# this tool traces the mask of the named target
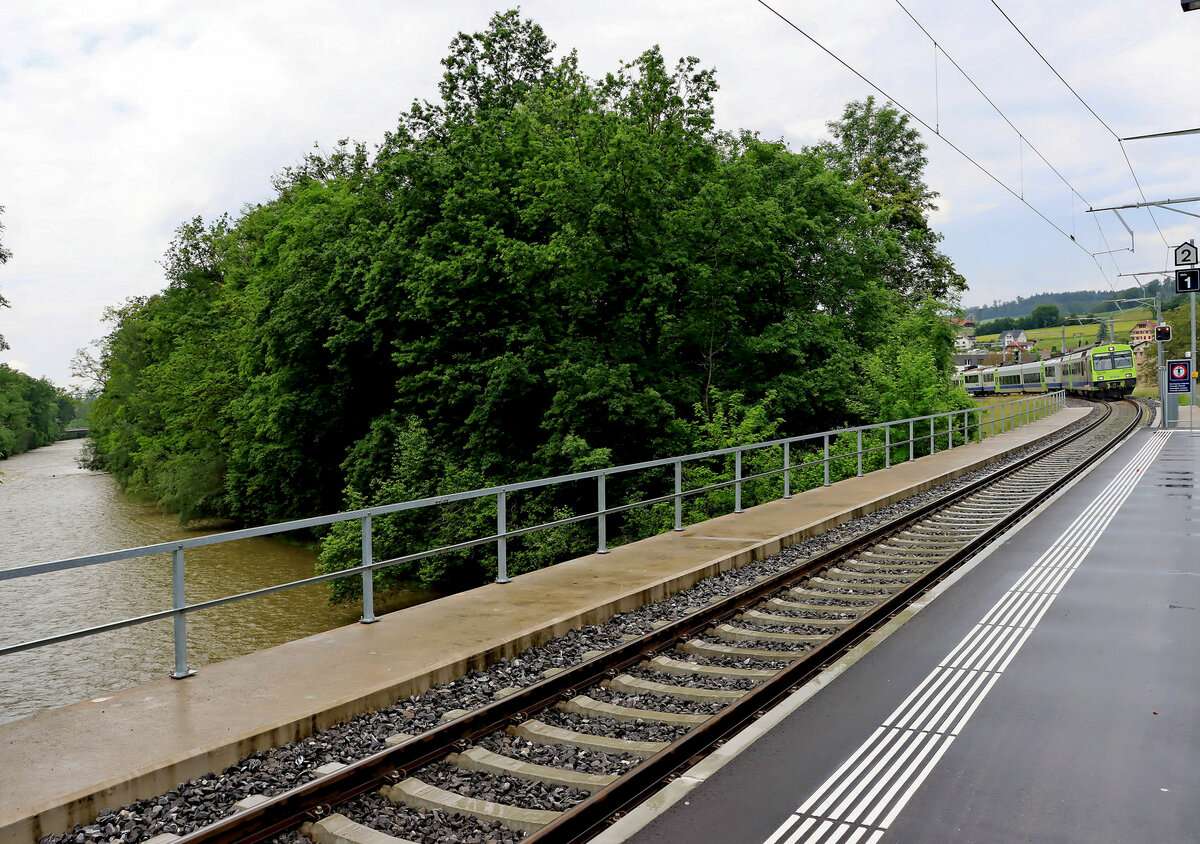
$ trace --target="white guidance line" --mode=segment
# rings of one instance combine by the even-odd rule
[[[1171,432],[1159,430],[1150,440],[965,636],[854,753],[767,838],[764,844],[820,844],[863,842],[872,844],[880,839],[965,726],[1133,490],[1144,471],[1163,448]]]

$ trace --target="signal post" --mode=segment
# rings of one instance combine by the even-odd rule
[[[1185,293],[1190,294],[1191,348],[1188,359],[1167,361],[1166,366],[1162,366],[1162,342],[1171,339],[1171,326],[1161,325],[1156,327],[1156,339],[1159,343],[1160,363],[1160,397],[1165,427],[1175,427],[1179,416],[1177,395],[1188,393],[1189,424],[1195,424],[1191,417],[1195,414],[1196,392],[1193,383],[1197,360],[1196,351],[1196,294],[1200,289],[1200,270],[1196,266],[1200,261],[1200,253],[1192,240],[1174,248],[1176,294]]]

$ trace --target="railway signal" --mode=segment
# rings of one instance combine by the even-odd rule
[[[1171,340],[1172,332],[1171,326],[1166,324],[1158,324],[1155,329],[1155,340],[1158,342],[1168,342]]]

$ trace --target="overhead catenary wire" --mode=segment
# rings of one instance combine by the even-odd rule
[[[963,77],[1018,137],[1020,157],[1021,185],[1021,198],[1024,202],[1024,173],[1023,154],[1025,146],[1029,147],[1037,156],[1062,182],[1067,188],[1071,197],[1072,211],[1072,231],[1070,235],[1071,240],[1075,242],[1074,200],[1077,196],[1085,205],[1092,205],[1024,134],[960,64],[941,45],[933,35],[900,0],[894,0],[899,7],[930,41],[952,64]],[[1097,222],[1097,229],[1105,245],[1106,252],[1119,275],[1120,269],[1111,253],[1109,245],[1102,229]],[[1088,251],[1110,288],[1115,289],[1112,282],[1099,260],[1097,254]]]
[[[1001,15],[1051,71],[1085,108],[1116,140],[1139,193],[1144,202],[1148,201],[1125,148],[1123,140],[1075,90],[1000,6],[996,0],[989,0]],[[1170,247],[1166,240],[1151,209],[1146,209],[1164,245]]]
[[[1021,196],[1000,178],[994,174],[958,146],[932,127],[923,119],[905,106],[894,97],[823,44],[810,34],[764,0],[754,0],[760,5],[818,48],[926,129],[941,138],[944,143],[1020,202],[1025,205],[1039,217],[1076,247],[1090,256],[1090,251],[1037,208]]]
[[[996,113],[1038,157],[1063,183],[1072,193],[1086,203],[1090,204],[1071,183],[1038,149],[975,81],[900,0],[894,0],[898,6],[933,44]]]

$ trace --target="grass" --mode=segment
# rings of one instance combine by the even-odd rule
[[[1113,320],[1113,332],[1118,342],[1127,343],[1129,339],[1129,332],[1139,322],[1154,317],[1153,311],[1147,307],[1120,311],[1120,317]],[[1098,323],[1085,323],[1077,325],[1067,325],[1065,333],[1067,347],[1072,348],[1078,345],[1087,345],[1094,344],[1098,336],[1100,327]],[[1049,350],[1051,346],[1059,346],[1063,341],[1063,327],[1031,329],[1025,332],[1028,339],[1036,343],[1035,349]],[[999,334],[976,335],[975,339],[978,344],[998,340]]]

